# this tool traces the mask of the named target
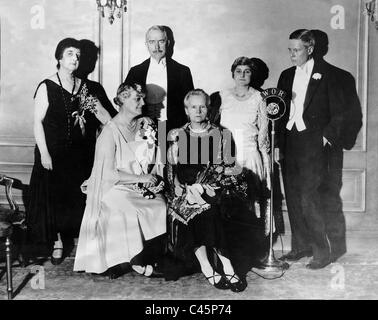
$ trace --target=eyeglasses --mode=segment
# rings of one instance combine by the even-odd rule
[[[165,39],[161,39],[159,40],[147,40],[148,45],[153,46],[157,44],[158,43],[160,45],[162,45],[166,44],[167,40]]]

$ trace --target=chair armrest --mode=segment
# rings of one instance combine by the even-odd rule
[[[0,174],[0,184],[4,185],[5,187],[5,192],[7,200],[10,206],[13,211],[18,211],[19,208],[17,203],[16,202],[13,198],[12,191],[12,186],[14,181],[13,179],[2,174]]]

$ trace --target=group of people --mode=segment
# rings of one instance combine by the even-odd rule
[[[203,89],[194,89],[190,69],[172,59],[172,32],[167,26],[152,26],[146,33],[146,45],[151,57],[130,70],[125,80],[119,87],[114,99],[118,112],[113,107],[100,85],[78,74],[82,43],[70,37],[59,42],[55,54],[58,64],[56,73],[40,83],[35,93],[34,131],[36,140],[35,161],[30,183],[30,198],[27,208],[27,219],[30,241],[48,247],[53,265],[61,263],[68,252],[64,241],[79,235],[74,266],[74,270],[117,277],[131,270],[146,276],[162,276],[169,280],[175,280],[182,276],[201,271],[209,284],[216,288],[241,292],[247,287],[246,274],[253,266],[257,266],[266,253],[266,216],[269,212],[270,189],[272,185],[270,149],[269,126],[266,103],[259,92],[270,71],[263,61],[257,58],[239,57],[231,65],[234,87],[208,95]],[[353,78],[350,74],[319,59],[314,60],[315,37],[313,31],[296,30],[289,38],[289,53],[294,66],[281,74],[278,87],[287,92],[287,105],[290,111],[279,122],[279,146],[283,156],[283,173],[286,197],[292,232],[292,251],[281,258],[292,262],[306,256],[314,256],[308,267],[312,269],[322,268],[345,253],[345,227],[340,198],[342,149],[352,147],[361,124],[361,112]],[[329,215],[322,214],[326,209],[321,206],[326,202]],[[342,131],[349,130],[348,142]]]

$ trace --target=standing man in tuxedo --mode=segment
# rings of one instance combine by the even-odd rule
[[[146,33],[145,39],[147,48],[150,54],[150,58],[138,65],[131,68],[125,80],[127,84],[138,83],[153,90],[160,89],[155,92],[146,92],[150,96],[161,96],[162,91],[165,95],[160,108],[156,108],[156,105],[146,105],[145,115],[149,116],[162,122],[166,121],[167,127],[167,134],[170,129],[179,127],[183,125],[187,122],[183,101],[185,96],[189,91],[194,89],[191,72],[188,67],[177,62],[171,58],[174,39],[168,40],[168,33],[172,35],[171,31],[168,27],[156,25],[149,28]],[[152,83],[155,86],[147,86]]]
[[[145,37],[145,43],[150,55],[148,59],[130,69],[124,82],[128,84],[138,83],[146,88],[146,104],[143,109],[143,115],[150,117],[158,123],[158,129],[159,141],[161,150],[165,150],[169,130],[183,126],[187,121],[187,117],[185,112],[184,99],[187,93],[194,88],[191,72],[188,67],[177,62],[171,58],[173,51],[174,41],[173,34],[170,28],[166,26],[154,25],[147,30]],[[158,266],[161,262],[160,259],[164,256],[166,245],[166,239],[167,235],[162,235],[146,243],[146,247],[143,258],[144,261],[158,261]]]
[[[279,146],[283,156],[283,174],[286,199],[292,234],[291,251],[280,259],[288,261],[296,261],[307,256],[314,256],[306,266],[310,269],[320,269],[335,261],[346,252],[345,229],[345,220],[342,210],[342,202],[340,197],[343,148],[349,149],[353,147],[358,132],[362,124],[361,106],[356,91],[354,79],[349,73],[330,64],[321,58],[314,59],[315,38],[313,31],[300,29],[293,32],[289,38],[289,52],[293,67],[285,70],[281,73],[277,87],[287,92],[287,103],[288,111],[278,124],[278,134]]]

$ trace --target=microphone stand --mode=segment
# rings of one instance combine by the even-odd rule
[[[271,155],[270,164],[271,168],[270,173],[271,186],[270,195],[270,204],[269,208],[270,212],[269,231],[269,251],[268,255],[264,260],[258,268],[269,272],[274,271],[280,271],[285,270],[289,268],[289,264],[285,262],[277,260],[274,255],[273,244],[273,228],[274,206],[274,155],[275,133],[275,120],[270,119],[272,124],[271,135]]]

